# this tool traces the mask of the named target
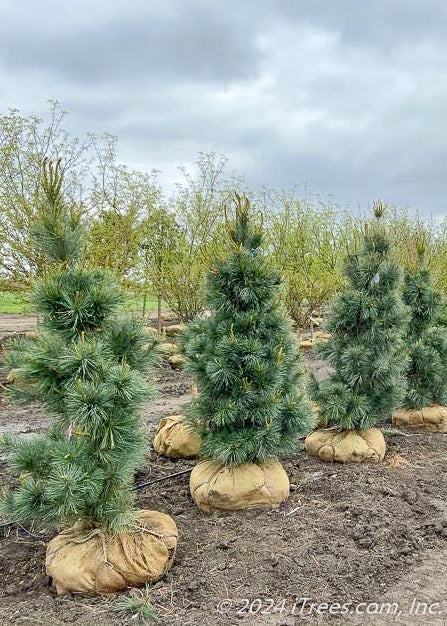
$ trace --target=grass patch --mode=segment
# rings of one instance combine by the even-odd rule
[[[0,314],[27,314],[31,312],[31,306],[25,295],[6,291],[0,291]]]
[[[143,311],[143,302],[144,298],[142,294],[128,294],[125,302],[123,306],[123,310],[130,312],[137,315],[141,315]],[[156,312],[158,307],[158,301],[156,296],[149,294],[148,293],[146,301],[146,315],[153,312]],[[162,309],[166,310],[167,306],[166,303],[162,300]]]
[[[0,291],[0,314],[33,314],[33,308],[27,298],[26,294],[15,293],[6,291]],[[125,301],[122,307],[124,311],[137,315],[141,315],[143,310],[143,295],[128,293]],[[156,296],[148,294],[146,301],[146,315],[157,311],[158,303]],[[165,302],[162,302],[162,307],[165,311],[167,307]]]

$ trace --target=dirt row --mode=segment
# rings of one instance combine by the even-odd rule
[[[447,624],[447,476],[445,471],[447,436],[442,434],[400,433],[391,428],[386,434],[388,449],[384,462],[377,465],[329,465],[309,457],[303,450],[283,461],[291,482],[291,496],[278,510],[202,514],[190,500],[187,474],[165,478],[194,466],[194,461],[172,461],[149,453],[145,471],[136,476],[136,484],[152,482],[138,492],[138,506],[165,512],[175,517],[181,535],[174,565],[166,577],[152,587],[151,598],[162,624],[205,626],[244,624],[292,625],[305,623],[326,624]],[[133,624],[130,619],[117,618],[112,609],[113,599],[78,596],[56,597],[43,568],[46,537],[26,528],[0,527],[0,624],[78,625]],[[184,373],[163,366],[156,372],[160,398],[144,406],[142,414],[149,442],[159,418],[180,411],[190,397],[191,381]],[[0,401],[0,430],[28,434],[44,429],[52,420],[40,406],[15,407]],[[324,377],[326,365],[308,355],[308,367]],[[0,481],[3,486],[15,481],[0,460]]]

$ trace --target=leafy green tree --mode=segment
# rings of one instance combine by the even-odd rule
[[[407,363],[403,339],[406,327],[407,313],[400,294],[401,278],[400,268],[390,259],[390,246],[382,221],[385,206],[378,202],[375,206],[375,222],[367,226],[360,250],[348,256],[345,268],[347,286],[334,302],[327,327],[332,336],[328,343],[319,347],[320,353],[329,360],[335,371],[320,384],[313,378],[312,391],[314,399],[319,403],[322,420],[329,425],[335,425],[345,429],[366,429],[389,418],[393,410],[402,405],[405,393],[405,371]]]
[[[264,213],[267,226],[267,250],[273,264],[284,276],[284,289],[282,297],[290,315],[300,326],[308,326],[310,316],[314,310],[320,311],[342,287],[344,281],[342,273],[344,252],[352,239],[354,229],[350,217],[329,204],[315,201],[307,197],[303,199],[298,198],[294,191],[265,190],[264,195],[265,208]]]
[[[61,160],[60,167],[64,176],[64,193],[68,205],[81,207],[85,205],[86,195],[84,181],[88,177],[86,159],[89,148],[89,140],[82,141],[70,135],[64,126],[66,113],[57,102],[50,102],[48,113],[44,118],[22,115],[16,108],[0,115],[0,275],[8,284],[10,288],[22,288],[28,286],[32,278],[43,273],[47,261],[41,254],[40,248],[36,247],[32,232],[42,203],[45,202],[45,193],[42,188],[42,167],[45,159]]]
[[[432,275],[425,257],[425,250],[426,246],[421,238],[418,248],[418,260],[415,267],[406,270],[404,283],[403,298],[410,311],[409,321],[406,338],[406,347],[409,353],[410,362],[407,372],[407,380],[408,386],[405,401],[405,405],[409,407],[421,408],[431,404],[445,404],[447,400],[447,329],[440,322],[445,309],[445,305],[440,295],[433,287]]]
[[[188,370],[197,377],[199,395],[190,406],[188,420],[203,438],[201,456],[226,464],[262,461],[286,454],[296,446],[298,437],[309,429],[312,421],[311,412],[303,394],[303,381],[297,342],[291,331],[291,323],[285,314],[278,298],[281,281],[279,273],[270,267],[261,253],[261,231],[249,221],[249,201],[237,196],[235,224],[228,228],[230,249],[225,258],[216,260],[214,268],[208,274],[206,290],[206,303],[213,313],[211,317],[193,322],[185,332],[184,345]]]
[[[86,256],[87,263],[92,267],[98,267],[113,274],[122,284],[132,284],[132,271],[138,266],[138,254],[141,241],[139,228],[140,224],[139,209],[133,205],[119,212],[113,209],[101,211],[92,221],[89,229]]]
[[[204,310],[204,298],[202,286],[202,278],[205,266],[204,250],[196,250],[194,254],[185,237],[184,232],[180,232],[177,238],[174,253],[163,275],[162,279],[158,284],[159,292],[170,310],[181,320],[187,323]]]
[[[18,367],[18,381],[11,389],[16,400],[40,399],[56,417],[49,432],[24,440],[9,436],[4,438],[3,444],[10,456],[12,468],[21,474],[21,487],[7,493],[2,506],[9,520],[25,522],[35,521],[44,525],[80,523],[86,527],[102,527],[105,531],[119,532],[129,527],[134,519],[132,484],[135,469],[143,460],[144,440],[136,407],[153,392],[142,376],[154,358],[150,338],[144,335],[136,321],[116,318],[116,312],[124,296],[110,276],[98,270],[86,271],[77,263],[81,224],[71,218],[62,196],[63,177],[59,168],[47,163],[42,181],[47,200],[46,211],[34,231],[43,256],[52,260],[52,268],[38,284],[34,296],[35,309],[44,317],[44,330],[35,340],[21,341],[9,355],[9,364]]]
[[[143,274],[143,291],[144,295],[143,306],[143,318],[145,314],[146,302],[149,287],[157,295],[157,310],[158,332],[161,333],[161,311],[163,295],[167,278],[171,271],[172,264],[176,262],[179,231],[174,216],[163,207],[154,210],[148,218],[141,224],[142,240],[140,245],[142,258],[140,263]]]
[[[188,322],[204,310],[204,296],[202,286],[202,276],[217,250],[222,248],[222,232],[225,219],[223,207],[230,194],[229,190],[230,184],[223,177],[227,159],[213,153],[203,154],[202,152],[196,162],[196,171],[192,174],[182,167],[183,181],[178,184],[170,204],[178,225],[179,233],[176,241],[175,254],[171,260],[162,284],[162,295],[171,310],[182,320]]]
[[[90,224],[86,255],[88,263],[93,267],[99,267],[112,273],[121,283],[134,286],[138,281],[137,277],[140,260],[139,256],[144,237],[143,225],[157,208],[160,198],[160,190],[156,181],[156,172],[147,174],[136,170],[132,170],[117,162],[116,147],[116,138],[105,133],[101,141],[93,140],[96,152],[97,165],[93,180],[93,189],[91,199],[94,210],[94,216]]]

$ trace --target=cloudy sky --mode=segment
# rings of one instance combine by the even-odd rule
[[[428,214],[447,214],[447,3],[443,0],[245,0],[88,0],[65,2],[52,0],[0,0],[0,110],[15,106],[27,113],[45,112],[47,98],[58,99],[70,113],[70,125],[74,133],[109,131],[119,136],[119,157],[128,164],[143,169],[161,168],[164,182],[173,180],[178,164],[194,163],[199,151],[214,151],[228,155],[231,167],[244,174],[250,187],[272,186],[285,187],[305,181],[309,190],[350,205],[366,207],[378,196],[392,203],[406,205]]]

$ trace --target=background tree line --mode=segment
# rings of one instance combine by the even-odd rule
[[[243,178],[228,171],[227,158],[216,154],[199,154],[194,174],[179,167],[179,181],[168,195],[161,187],[155,170],[148,173],[132,170],[117,161],[116,138],[107,134],[100,137],[89,135],[82,139],[74,137],[67,131],[66,114],[57,102],[51,102],[45,119],[23,115],[13,108],[0,116],[0,290],[23,292],[27,290],[35,277],[43,273],[45,265],[32,244],[32,232],[42,209],[41,169],[44,159],[60,160],[66,186],[65,195],[88,229],[88,243],[83,262],[86,267],[98,266],[109,271],[133,294],[141,294],[141,314],[147,313],[147,297],[156,298],[159,311],[164,305],[185,322],[202,310],[202,275],[210,259],[221,251],[225,226],[225,207],[233,190],[243,190],[248,194],[265,228],[265,251],[286,279],[282,296],[291,316],[301,325],[306,325],[310,314],[323,308],[343,284],[342,265],[344,254],[355,246],[368,212],[352,211],[327,200],[301,193],[299,188],[288,190],[266,189],[256,192],[247,189]],[[413,266],[416,258],[416,240],[425,239],[437,289],[447,295],[447,219],[439,223],[398,207],[390,207],[386,219],[396,258],[405,267]]]

